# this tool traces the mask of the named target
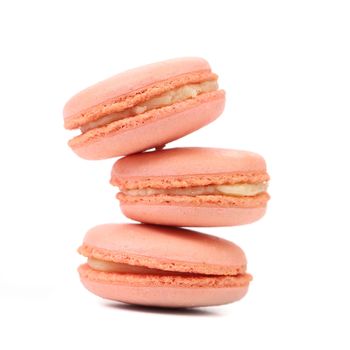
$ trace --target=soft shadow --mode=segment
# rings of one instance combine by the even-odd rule
[[[103,302],[103,306],[116,309],[134,312],[138,312],[152,314],[162,314],[180,316],[192,316],[203,317],[207,316],[212,317],[219,317],[225,314],[221,313],[216,309],[189,308],[170,308],[152,307],[136,305],[132,305],[119,303]]]

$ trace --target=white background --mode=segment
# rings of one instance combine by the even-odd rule
[[[156,349],[203,348],[268,349],[349,349],[350,240],[349,141],[350,93],[350,14],[348,1],[138,1],[0,1],[1,180],[0,201],[1,210],[0,231],[0,349],[113,349],[151,348]],[[245,149],[260,153],[265,157],[271,177],[271,199],[266,217],[255,224],[232,228],[214,228],[200,230],[233,240],[247,253],[249,271],[254,275],[249,294],[240,302],[226,306],[188,311],[174,311],[140,308],[106,302],[89,293],[80,284],[76,269],[83,260],[76,252],[86,230],[99,223],[128,221],[120,213],[115,197],[116,189],[109,185],[109,173],[114,160],[86,161],[78,158],[65,143],[76,133],[63,130],[62,107],[72,95],[91,84],[124,70],[148,63],[181,56],[200,56],[206,58],[220,77],[220,84],[227,92],[226,111],[213,123],[169,146],[207,146]]]

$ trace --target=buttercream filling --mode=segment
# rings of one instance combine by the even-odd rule
[[[87,263],[89,267],[95,270],[105,272],[127,274],[153,275],[198,275],[198,274],[182,272],[172,271],[168,271],[157,269],[149,268],[142,266],[138,266],[101,260],[89,257]]]
[[[191,196],[206,195],[217,195],[240,196],[254,196],[267,191],[268,183],[266,182],[259,183],[242,183],[222,185],[218,185],[198,186],[182,188],[157,189],[151,188],[128,190],[124,190],[123,193],[130,196],[140,196],[167,195]]]
[[[160,95],[143,102],[131,108],[105,116],[97,120],[93,121],[81,126],[80,130],[84,133],[94,128],[100,127],[119,120],[141,114],[153,109],[159,108],[171,105],[177,102],[180,102],[197,96],[203,93],[214,91],[218,89],[218,84],[216,80],[211,80],[195,84],[190,84],[182,86],[173,90],[168,91]]]

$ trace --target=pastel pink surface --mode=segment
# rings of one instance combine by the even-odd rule
[[[179,206],[170,204],[166,205],[153,205],[129,204],[121,203],[121,209],[125,216],[136,221],[161,225],[199,227],[233,226],[247,224],[257,221],[264,216],[267,207],[249,208],[224,208],[189,206]]]
[[[132,264],[137,263],[141,266],[149,266],[150,262],[152,267],[169,270],[169,274],[161,275],[154,274],[150,275],[124,274],[103,272],[91,269],[88,264],[80,265],[79,270],[80,278],[86,288],[100,297],[132,304],[163,307],[191,307],[219,305],[237,301],[246,294],[251,276],[245,273],[246,259],[243,251],[233,243],[223,239],[193,231],[169,227],[134,224],[107,224],[94,227],[86,234],[82,247],[78,250],[86,256],[93,256],[101,254],[108,260],[115,258],[119,261],[124,258],[127,263]],[[186,271],[190,274],[173,274],[180,271]],[[209,273],[216,270],[217,275]],[[226,275],[227,271],[236,271]]]
[[[87,159],[103,159],[117,156],[126,155],[142,151],[153,147],[160,146],[177,139],[190,133],[215,120],[223,111],[225,102],[225,98],[223,94],[214,99],[210,99],[195,106],[178,112],[173,111],[163,118],[156,118],[150,122],[142,123],[138,126],[131,128],[126,128],[116,132],[111,132],[108,134],[98,138],[92,142],[85,143],[76,147],[72,147],[73,151],[81,157]]]
[[[243,297],[247,292],[249,286],[220,288],[192,288],[170,287],[152,287],[125,285],[116,285],[91,281],[83,277],[81,280],[85,287],[93,293],[107,299],[116,300],[127,303],[150,306],[165,307],[195,307],[221,305],[237,301]]]
[[[264,159],[259,155],[251,152],[235,150],[212,148],[201,148],[177,148],[139,154],[137,154],[118,160],[114,165],[112,171],[112,182],[114,177],[123,178],[137,177],[174,176],[201,174],[223,174],[241,172],[266,172],[266,165]]]
[[[119,160],[113,166],[111,178],[111,183],[120,187],[122,191],[129,188],[133,189],[144,188],[165,188],[209,185],[215,183],[223,184],[228,183],[230,176],[239,182],[255,179],[255,181],[268,181],[268,176],[264,159],[259,155],[251,152],[225,149],[207,148],[175,148],[133,155]],[[209,196],[133,196],[122,193],[118,195],[123,213],[128,217],[134,220],[146,223],[179,226],[232,226],[252,223],[264,215],[269,197],[266,193],[251,197]]]
[[[88,231],[84,239],[84,244],[97,249],[105,249],[126,256],[150,257],[156,261],[181,262],[194,269],[199,264],[222,266],[223,270],[227,267],[246,266],[246,259],[243,251],[236,245],[226,240],[216,237],[188,230],[169,227],[156,226],[136,224],[107,224],[95,227]]]
[[[87,109],[116,97],[124,95],[132,91],[172,77],[203,70],[210,70],[210,66],[204,59],[198,58],[178,58],[152,64],[133,69],[116,75],[108,79],[94,85],[82,91],[70,99],[64,107],[64,118],[68,118],[82,112]]]

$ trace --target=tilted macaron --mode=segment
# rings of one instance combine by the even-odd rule
[[[264,215],[269,196],[266,192],[269,176],[266,171],[265,161],[261,156],[250,152],[224,149],[206,148],[176,148],[133,155],[118,160],[113,166],[111,178],[111,184],[119,187],[121,192],[117,194],[123,213],[129,218],[146,223],[177,226],[229,226],[247,224],[256,221]]]
[[[138,224],[108,224],[95,227],[86,234],[83,244],[78,251],[88,258],[87,262],[79,267],[80,278],[85,287],[93,293],[103,298],[134,304],[164,307],[193,307],[226,304],[239,300],[246,294],[251,277],[246,271],[246,259],[242,250],[234,244],[226,240],[192,231],[176,228]]]
[[[153,148],[158,148],[169,142],[188,134],[211,122],[219,116],[223,110],[225,101],[225,94],[223,90],[218,90],[217,75],[212,72],[208,62],[200,58],[180,58],[148,65],[121,73],[88,88],[82,91],[69,100],[64,108],[64,124],[66,129],[80,129],[82,133],[69,141],[70,146],[76,154],[87,159],[102,159],[130,154]]]

